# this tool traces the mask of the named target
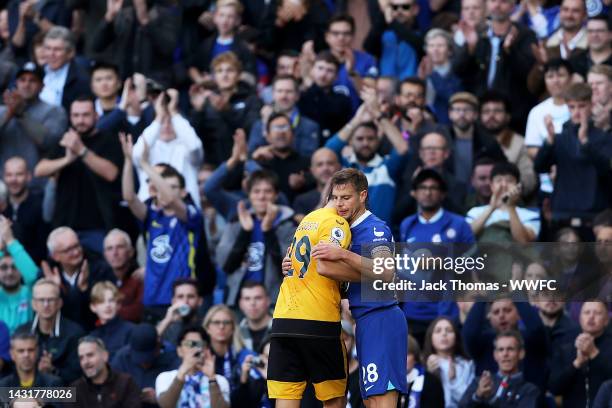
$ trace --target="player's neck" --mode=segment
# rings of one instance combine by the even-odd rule
[[[362,207],[356,212],[353,218],[350,223],[351,225],[357,220],[366,212],[366,208],[364,207]]]

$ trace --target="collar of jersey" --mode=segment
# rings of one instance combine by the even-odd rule
[[[369,210],[366,210],[361,216],[350,225],[350,228],[353,228],[357,226],[367,218],[371,213]]]

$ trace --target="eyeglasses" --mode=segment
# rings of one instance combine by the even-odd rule
[[[185,340],[180,344],[184,347],[191,348],[203,348],[205,343],[203,341],[191,340]]]
[[[210,325],[219,326],[228,326],[233,324],[233,321],[231,320],[212,320],[211,322],[210,320]]]
[[[427,146],[425,147],[421,147],[420,150],[426,152],[428,152],[443,151],[447,149],[445,147]]]
[[[345,37],[349,37],[353,35],[354,34],[350,31],[329,31],[329,32],[332,36],[339,37],[343,36]]]
[[[436,192],[440,191],[440,187],[438,186],[431,186],[421,185],[416,188],[418,190],[416,191],[432,192]]]
[[[15,265],[13,264],[3,264],[1,265],[0,266],[0,270],[3,271],[13,270],[16,271],[17,269]]]
[[[403,10],[407,11],[411,9],[412,5],[413,4],[391,4],[391,6],[392,10],[396,11]]]
[[[41,304],[51,304],[49,305],[56,303],[59,298],[55,297],[53,298],[33,298],[34,301]]]
[[[79,249],[80,251],[81,247],[80,243],[76,243],[64,249],[60,250],[56,250],[55,252],[61,254],[67,254],[73,251]]]
[[[475,109],[470,107],[468,108],[463,108],[453,107],[452,106],[451,111],[458,113],[471,113],[475,112]]]
[[[270,126],[270,128],[271,131],[277,131],[282,132],[290,130],[290,125],[274,125]]]

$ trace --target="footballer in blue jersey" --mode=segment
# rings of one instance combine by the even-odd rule
[[[170,165],[158,164],[154,167],[148,163],[148,149],[146,145],[139,165],[150,180],[151,199],[144,203],[139,199],[134,190],[132,155],[132,139],[130,135],[119,135],[125,157],[122,179],[122,189],[123,197],[133,214],[142,224],[147,240],[147,257],[145,273],[143,304],[153,315],[159,313],[151,311],[151,307],[166,306],[171,303],[173,282],[178,278],[195,277],[195,254],[203,229],[203,215],[187,198],[184,177]]]
[[[398,393],[407,394],[407,371],[406,367],[407,353],[407,326],[405,317],[394,297],[387,295],[385,299],[373,301],[363,301],[361,295],[361,277],[391,280],[394,272],[390,270],[378,276],[374,276],[372,259],[383,257],[393,257],[393,239],[389,227],[377,217],[366,209],[368,183],[365,174],[355,169],[346,169],[338,172],[332,177],[330,198],[334,203],[339,215],[346,219],[351,225],[352,242],[350,251],[323,243],[315,245],[310,256],[319,262],[319,273],[335,280],[349,281],[348,296],[351,311],[356,323],[356,339],[357,357],[360,367],[360,388],[363,399],[371,401],[377,407],[396,407],[398,397]]]

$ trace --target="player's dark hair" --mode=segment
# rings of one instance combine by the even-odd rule
[[[330,188],[329,193],[331,199],[331,194],[333,190],[333,187],[340,185],[345,185],[349,184],[353,186],[355,190],[359,193],[364,190],[368,191],[368,182],[366,177],[363,172],[353,168],[349,168],[338,171],[332,177],[330,181]]]

